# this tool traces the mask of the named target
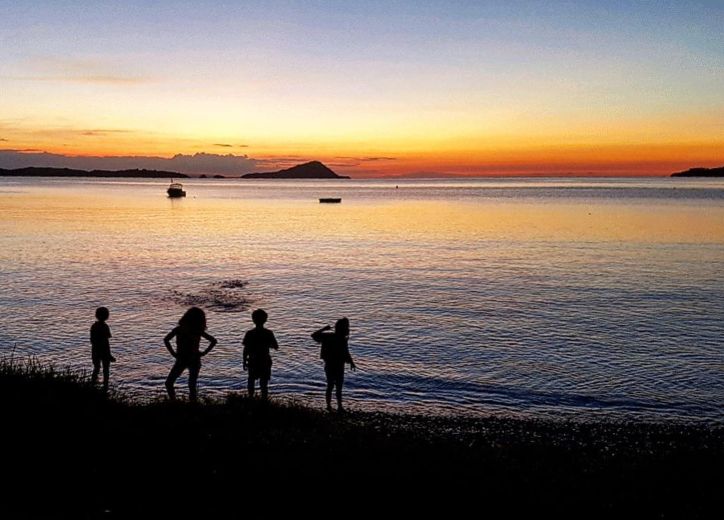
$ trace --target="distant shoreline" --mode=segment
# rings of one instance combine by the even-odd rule
[[[338,175],[332,176],[315,176],[316,172],[305,172],[298,176],[287,176],[274,172],[237,175],[205,174],[194,175],[171,171],[140,169],[118,170],[84,170],[68,168],[25,167],[12,169],[0,168],[0,177],[69,178],[124,178],[147,179],[194,179],[209,180],[214,179],[235,180],[239,179],[246,180],[347,180],[351,177]],[[443,180],[453,181],[459,180],[500,179],[506,180],[523,179],[658,179],[681,178],[724,178],[724,167],[717,168],[692,168],[688,170],[671,174],[637,175],[604,174],[598,173],[567,173],[491,174],[469,175],[441,174],[399,175],[379,177],[355,177],[354,180],[373,181],[420,181]]]
[[[711,168],[692,168],[688,170],[671,174],[671,177],[696,177],[715,178],[724,177],[724,165],[723,167]]]
[[[26,167],[28,168],[8,169],[0,169],[0,176],[17,177],[58,177],[62,178],[75,177],[107,178],[189,178],[188,175],[176,172],[156,170],[137,169],[112,171],[113,170],[83,170],[63,168]]]
[[[603,180],[607,179],[626,180],[707,179],[720,179],[724,176],[711,175],[707,176],[689,175],[641,175],[633,176],[611,175],[489,175],[451,176],[427,176],[415,177],[411,176],[399,177],[368,177],[308,178],[247,178],[236,176],[210,175],[193,175],[177,173],[170,175],[142,175],[130,173],[115,174],[116,172],[100,175],[89,172],[72,175],[5,173],[12,170],[0,170],[0,178],[44,178],[51,179],[56,178],[77,179],[183,179],[189,181],[199,180],[204,181],[216,180],[229,181],[340,181],[348,180],[359,181],[384,181],[393,183],[397,182],[402,183],[416,181],[461,181],[490,180],[511,181],[528,179],[537,180]]]

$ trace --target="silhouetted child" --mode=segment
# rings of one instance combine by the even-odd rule
[[[97,382],[99,372],[102,364],[103,370],[103,384],[104,388],[108,388],[109,373],[110,363],[117,361],[111,354],[109,340],[112,335],[109,327],[106,321],[109,316],[109,310],[105,307],[98,307],[95,312],[95,316],[97,320],[90,328],[90,340],[92,348],[92,361],[93,365],[92,382]]]
[[[342,403],[342,390],[344,378],[345,363],[349,363],[352,370],[356,370],[356,366],[349,351],[348,340],[350,331],[349,320],[346,318],[342,318],[335,323],[334,332],[326,332],[332,329],[327,325],[312,334],[312,338],[321,345],[320,357],[325,362],[325,373],[327,382],[326,397],[327,410],[332,411],[331,402],[332,390],[336,387],[336,399],[339,412],[345,412]]]
[[[164,338],[164,343],[167,349],[176,360],[174,365],[168,375],[165,384],[169,397],[175,399],[174,383],[186,368],[189,372],[188,381],[190,401],[196,401],[197,395],[197,381],[201,366],[201,358],[210,352],[217,343],[217,340],[206,332],[206,317],[204,311],[197,307],[190,307],[179,321],[177,326]],[[209,341],[208,346],[202,353],[199,348],[201,336]],[[176,352],[172,347],[170,341],[176,336]]]
[[[257,309],[251,315],[256,328],[247,331],[243,339],[243,369],[248,371],[248,380],[247,384],[249,397],[253,397],[255,390],[255,380],[259,379],[262,399],[266,399],[268,395],[268,385],[271,375],[272,359],[270,353],[270,349],[278,350],[278,344],[272,331],[263,327],[269,315],[262,309]]]

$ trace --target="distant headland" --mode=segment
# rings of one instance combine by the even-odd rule
[[[287,169],[283,169],[275,172],[253,173],[242,175],[241,178],[278,179],[351,179],[347,176],[340,176],[319,161],[312,161],[306,163],[300,164]]]
[[[87,177],[116,178],[189,178],[197,176],[172,171],[141,169],[113,170],[86,170],[66,168],[46,167],[23,167],[25,168],[9,169],[0,168],[0,176],[31,177]],[[312,161],[288,168],[272,172],[249,173],[240,176],[240,178],[275,179],[350,179],[350,177],[339,175],[319,161]],[[222,175],[202,174],[197,178],[210,178],[221,179],[229,177]]]
[[[156,170],[136,169],[112,171],[110,170],[83,170],[64,168],[34,167],[28,167],[16,169],[0,169],[0,176],[44,177],[105,177],[110,178],[114,177],[131,178],[188,178],[189,176],[182,173]]]
[[[681,172],[673,173],[670,177],[724,177],[724,166],[720,167],[714,168],[692,168],[688,170]]]

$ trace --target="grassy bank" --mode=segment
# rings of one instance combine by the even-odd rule
[[[572,516],[704,517],[719,509],[724,444],[722,428],[698,425],[563,422],[504,419],[443,418],[377,413],[351,413],[341,417],[290,404],[264,403],[232,395],[223,401],[199,404],[167,403],[135,404],[118,395],[107,396],[81,375],[42,367],[33,363],[5,363],[0,366],[0,393],[2,417],[3,466],[11,481],[3,488],[2,508],[16,517],[45,515],[84,518],[133,518],[142,513],[207,517],[274,517],[291,514],[320,517],[368,514],[375,517],[466,513],[477,518],[522,511],[541,513],[544,509]]]

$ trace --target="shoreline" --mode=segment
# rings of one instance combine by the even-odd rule
[[[363,401],[349,395],[349,389],[345,394],[345,407],[351,412],[361,415],[382,415],[420,420],[467,423],[490,420],[503,420],[557,424],[604,425],[616,426],[643,425],[654,427],[679,427],[724,428],[724,415],[718,418],[704,416],[664,414],[656,415],[644,412],[624,412],[608,410],[603,408],[589,408],[543,411],[536,411],[513,409],[504,409],[499,405],[468,405],[457,407],[453,404],[405,403],[398,402],[388,403],[382,400],[376,401]],[[282,405],[299,406],[321,412],[325,410],[323,388],[316,394],[307,393],[301,394],[276,392],[270,387],[270,402]],[[166,393],[161,385],[150,395],[141,390],[133,390],[123,389],[125,401],[135,406],[147,406],[166,402]],[[235,389],[225,390],[214,389],[212,394],[204,393],[203,387],[199,392],[199,402],[208,405],[218,405],[230,399],[243,398],[247,395],[243,380]],[[186,403],[187,388],[183,386],[177,388],[180,402]]]
[[[8,472],[13,475],[8,496],[0,508],[33,516],[134,517],[142,513],[191,513],[228,517],[266,516],[270,512],[314,513],[317,517],[338,516],[336,508],[319,510],[320,500],[329,506],[352,507],[352,511],[376,515],[468,511],[470,507],[503,508],[508,511],[549,511],[564,515],[608,516],[634,513],[644,517],[667,515],[704,516],[718,504],[721,465],[724,461],[724,427],[710,426],[632,423],[584,423],[490,417],[470,419],[373,412],[331,414],[291,403],[265,402],[231,394],[223,401],[134,404],[119,394],[106,395],[80,374],[45,367],[0,365],[0,409],[11,427],[3,430]],[[200,493],[179,501],[179,485],[197,487]],[[39,494],[52,498],[44,502],[30,499]]]

